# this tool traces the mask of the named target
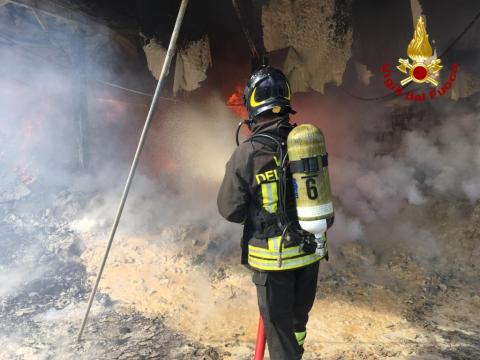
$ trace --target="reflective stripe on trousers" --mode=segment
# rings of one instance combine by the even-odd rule
[[[306,331],[301,331],[303,332],[295,332],[295,336],[297,341],[299,345],[299,346],[303,346],[306,336]]]

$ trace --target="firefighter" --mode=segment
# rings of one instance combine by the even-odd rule
[[[272,360],[296,360],[302,357],[309,311],[313,304],[316,292],[319,261],[328,255],[315,253],[315,241],[311,234],[307,235],[292,224],[298,224],[293,191],[288,184],[288,178],[284,183],[281,169],[282,155],[286,150],[286,138],[295,125],[290,123],[289,115],[295,113],[290,104],[292,94],[288,80],[282,72],[269,66],[264,66],[252,73],[244,91],[244,102],[250,118],[251,137],[237,147],[226,165],[226,172],[219,191],[217,202],[220,214],[228,221],[243,224],[242,249],[242,262],[253,270],[252,281],[256,285],[259,310],[264,322],[268,348]],[[287,232],[284,222],[287,218],[290,223]],[[333,218],[328,220],[328,228],[333,222]],[[281,193],[281,188],[286,188],[286,193]]]

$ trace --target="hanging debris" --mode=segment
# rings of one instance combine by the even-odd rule
[[[271,2],[263,8],[262,17],[264,43],[268,52],[285,48],[289,48],[287,56],[283,65],[283,70],[289,79],[293,91],[307,91],[312,90],[323,92],[325,84],[333,82],[337,85],[341,84],[346,65],[351,55],[352,31],[345,16],[340,16],[344,19],[342,27],[338,19],[340,11],[336,6],[336,2],[332,0],[321,2],[306,0],[292,2],[288,0]]]
[[[152,74],[156,79],[159,79],[163,63],[166,55],[166,51],[157,41],[153,39],[149,39],[143,47],[146,56],[148,68]]]
[[[212,63],[210,51],[210,45],[208,37],[206,35],[199,40],[188,43],[184,48],[179,50],[177,54],[174,84],[174,93],[176,93],[180,90],[191,91],[197,89],[200,85],[201,82],[205,80],[207,76],[206,73]]]
[[[207,76],[206,72],[212,63],[210,51],[210,44],[207,34],[199,40],[187,43],[187,45],[178,51],[176,58],[174,85],[174,94],[181,90],[190,91],[197,89],[201,82],[205,80]],[[147,60],[148,67],[153,76],[158,80],[161,69],[161,65],[165,57],[166,51],[155,39],[147,40],[147,44],[143,46]]]

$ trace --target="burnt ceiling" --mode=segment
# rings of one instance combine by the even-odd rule
[[[443,62],[448,66],[454,62],[460,63],[462,72],[467,73],[476,91],[480,70],[475,66],[480,48],[480,22],[475,23],[459,41],[455,41],[480,9],[478,1],[464,0],[457,2],[425,0],[400,0],[393,2],[378,0],[332,0],[321,2],[306,0],[255,1],[251,0],[213,1],[190,1],[180,35],[179,48],[185,48],[190,43],[207,38],[211,61],[203,85],[218,88],[225,93],[244,80],[258,59],[252,59],[252,43],[260,54],[268,52],[272,63],[282,67],[296,84],[297,91],[324,91],[324,86],[330,84],[356,88],[361,85],[358,79],[359,68],[372,74],[372,80],[363,91],[367,93],[384,90],[379,66],[387,62],[395,63],[399,57],[406,57],[406,48],[412,36],[415,11],[425,14],[429,35],[438,54],[444,54]],[[127,72],[147,73],[143,48],[146,42],[153,41],[166,48],[179,5],[179,0],[157,1],[108,0],[56,1],[15,0],[0,2],[2,6],[0,30],[0,38],[6,43],[13,41],[25,48],[34,47],[38,53],[40,44],[45,44],[42,55],[62,63],[72,50],[68,45],[72,37],[82,32],[94,39],[92,57],[108,66],[111,56],[102,58],[101,52],[94,48],[102,45],[98,33],[114,33],[112,47],[116,58],[125,58],[134,69],[125,70],[122,65],[114,62],[110,66],[120,74]],[[152,87],[141,84],[150,82],[141,76],[136,85],[145,90]]]

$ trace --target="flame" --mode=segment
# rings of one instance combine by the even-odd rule
[[[414,34],[414,36],[409,45],[407,51],[408,56],[413,60],[419,62],[424,62],[427,58],[431,57],[433,52],[428,37],[429,37],[426,31],[426,27],[422,17],[419,17]]]
[[[229,97],[227,101],[227,106],[229,106],[230,110],[240,119],[245,119],[248,117],[247,112],[243,104],[243,92],[242,85],[237,85],[234,92],[233,93],[229,95]]]
[[[22,183],[27,186],[33,184],[37,179],[37,177],[29,172],[29,169],[30,165],[25,165],[23,166],[17,166],[12,169],[12,170],[17,176]]]

